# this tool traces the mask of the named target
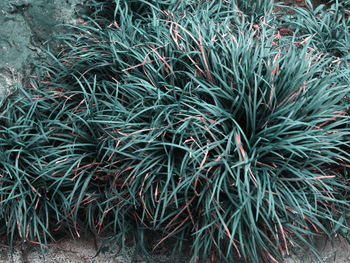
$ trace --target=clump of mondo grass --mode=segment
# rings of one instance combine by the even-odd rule
[[[296,42],[303,43],[308,40],[310,40],[309,48],[334,57],[335,61],[337,59],[339,63],[344,63],[348,66],[350,59],[350,48],[349,44],[350,40],[350,7],[347,1],[340,1],[336,0],[330,7],[326,8],[322,4],[315,9],[309,1],[308,9],[295,7],[284,7],[280,15],[281,21],[281,27],[288,28],[289,32],[293,32],[292,36],[294,37]],[[285,15],[287,10],[293,10],[293,12],[289,12],[289,15]]]
[[[41,244],[43,249],[53,238],[52,233],[60,227],[58,223],[65,224],[64,206],[66,194],[58,191],[57,195],[50,189],[56,180],[54,173],[45,174],[49,166],[49,160],[53,160],[52,155],[59,149],[54,146],[58,145],[59,138],[54,136],[55,132],[45,119],[47,115],[41,115],[40,110],[47,112],[51,105],[38,102],[32,94],[20,89],[22,97],[9,99],[4,110],[0,116],[0,203],[0,218],[6,223],[1,226],[1,232],[6,231],[8,240],[11,245],[18,236],[24,241],[28,241],[35,244]],[[65,189],[69,193],[74,185],[74,181]]]
[[[189,262],[231,262],[237,258],[251,262],[280,262],[295,248],[309,248],[317,255],[313,242],[317,238],[339,236],[347,238],[348,227],[346,221],[349,209],[347,192],[349,185],[346,169],[349,165],[349,104],[348,99],[350,70],[333,62],[334,58],[323,54],[306,41],[298,45],[277,33],[278,23],[271,13],[256,20],[243,13],[234,1],[143,1],[138,5],[120,0],[106,6],[105,1],[95,1],[93,16],[85,25],[72,28],[73,32],[60,37],[63,44],[52,65],[42,67],[31,81],[31,88],[21,91],[20,97],[9,99],[6,110],[0,116],[1,179],[0,184],[0,219],[5,221],[9,238],[18,233],[23,240],[46,244],[56,230],[67,231],[79,236],[86,226],[95,233],[125,248],[128,237],[145,255],[149,253],[147,235],[155,232],[159,237],[150,249],[155,250],[168,239],[174,240],[171,247],[173,259],[189,242],[191,253]]]

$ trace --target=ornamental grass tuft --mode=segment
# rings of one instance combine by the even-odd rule
[[[276,16],[271,1],[96,1],[90,2],[91,15],[82,26],[71,26],[71,33],[58,37],[62,44],[57,52],[48,52],[52,58],[52,64],[39,67],[30,81],[30,87],[20,89],[20,95],[9,97],[0,118],[0,219],[5,222],[1,230],[6,232],[11,243],[17,234],[22,240],[45,245],[60,231],[79,236],[87,229],[125,249],[129,240],[145,255],[150,257],[165,242],[171,240],[172,261],[189,245],[190,255],[188,262],[281,262],[296,249],[308,248],[317,255],[314,241],[318,238],[348,238],[349,195],[349,112],[350,72],[346,50],[347,34],[342,29],[350,29],[342,10],[335,15],[326,10],[320,18],[314,12],[295,8],[294,15],[298,20]],[[325,22],[314,30],[301,22],[313,17]],[[324,32],[339,27],[340,38],[324,40]],[[281,28],[287,26],[291,34],[283,37]],[[155,243],[148,244],[149,235],[153,235]]]

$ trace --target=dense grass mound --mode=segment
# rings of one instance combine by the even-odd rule
[[[84,26],[72,27],[72,34],[61,36],[62,46],[51,65],[41,67],[30,81],[31,87],[21,90],[20,96],[10,98],[0,116],[0,219],[11,242],[17,233],[24,240],[46,244],[58,230],[80,235],[86,228],[124,247],[127,237],[147,255],[150,251],[145,241],[149,233],[159,238],[150,249],[155,250],[164,242],[171,239],[173,255],[181,251],[188,240],[191,245],[191,262],[232,262],[237,258],[252,262],[281,262],[291,249],[309,247],[315,252],[313,241],[315,237],[337,235],[347,238],[348,228],[346,221],[349,211],[348,182],[349,152],[349,112],[350,72],[347,46],[349,35],[348,11],[339,3],[328,10],[304,11],[296,8],[289,17],[282,17],[274,12],[270,1],[156,1],[116,1],[91,2],[92,16]],[[301,23],[310,16],[323,20],[325,26],[312,33]],[[332,25],[338,30],[333,40],[323,41],[323,32]],[[287,28],[289,34],[282,36],[282,30]]]

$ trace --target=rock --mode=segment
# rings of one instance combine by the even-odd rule
[[[77,12],[84,13],[84,1],[80,0],[13,0],[11,1],[0,1],[0,98],[7,96],[12,91],[9,87],[14,87],[23,83],[24,78],[31,72],[33,65],[45,60],[46,56],[41,48],[44,47],[46,41],[50,39],[53,35],[64,33],[66,29],[57,25],[64,24],[77,24],[82,21],[77,16]],[[51,42],[51,47],[54,48],[55,42]]]
[[[15,249],[12,254],[11,251],[9,248],[5,247],[4,248],[0,247],[0,263],[22,263],[22,262],[24,263],[22,259],[22,255],[20,251]]]

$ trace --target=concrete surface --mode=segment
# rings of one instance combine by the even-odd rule
[[[320,258],[317,258],[314,254],[309,251],[297,251],[293,254],[287,257],[285,263],[350,263],[350,245],[346,241],[334,240],[332,245],[331,241],[322,240],[318,240],[315,245],[320,255]]]
[[[126,254],[109,252],[107,253],[102,253],[96,257],[96,248],[93,239],[94,238],[72,240],[67,238],[58,242],[57,244],[50,244],[45,256],[38,246],[28,244],[26,245],[20,245],[15,247],[12,254],[8,247],[0,247],[0,263],[44,263],[42,262],[51,263],[95,263],[99,262],[110,263],[127,263],[131,261],[130,257]]]
[[[90,237],[79,239],[64,238],[54,244],[49,244],[45,256],[43,254],[39,246],[30,244],[15,245],[12,253],[8,246],[0,244],[0,263],[130,263],[133,255],[133,250],[129,249],[124,253],[120,252],[117,248],[112,251],[107,251],[96,256],[97,247],[100,245],[91,235]],[[334,245],[324,240],[320,240],[317,244],[318,251],[320,252],[320,259],[317,259],[310,251],[300,252],[302,251],[294,252],[290,256],[286,256],[286,263],[350,263],[350,246],[346,242],[334,241]],[[164,254],[158,254],[148,263],[170,263],[168,254],[165,251]],[[141,263],[146,263],[146,259],[138,258],[136,262]],[[179,261],[179,263],[189,263],[188,258]]]
[[[43,253],[38,245],[28,244],[18,244],[14,246],[12,253],[8,246],[0,243],[0,263],[131,263],[134,255],[134,251],[131,247],[124,252],[120,251],[118,247],[111,250],[102,252],[96,256],[97,250],[101,243],[92,236],[88,236],[88,237],[77,239],[66,237],[55,243],[48,244],[45,254]],[[136,263],[169,263],[169,256],[166,252],[154,255],[154,260],[150,261],[147,261],[140,256],[136,257]],[[188,263],[188,261],[184,260],[178,263]]]

